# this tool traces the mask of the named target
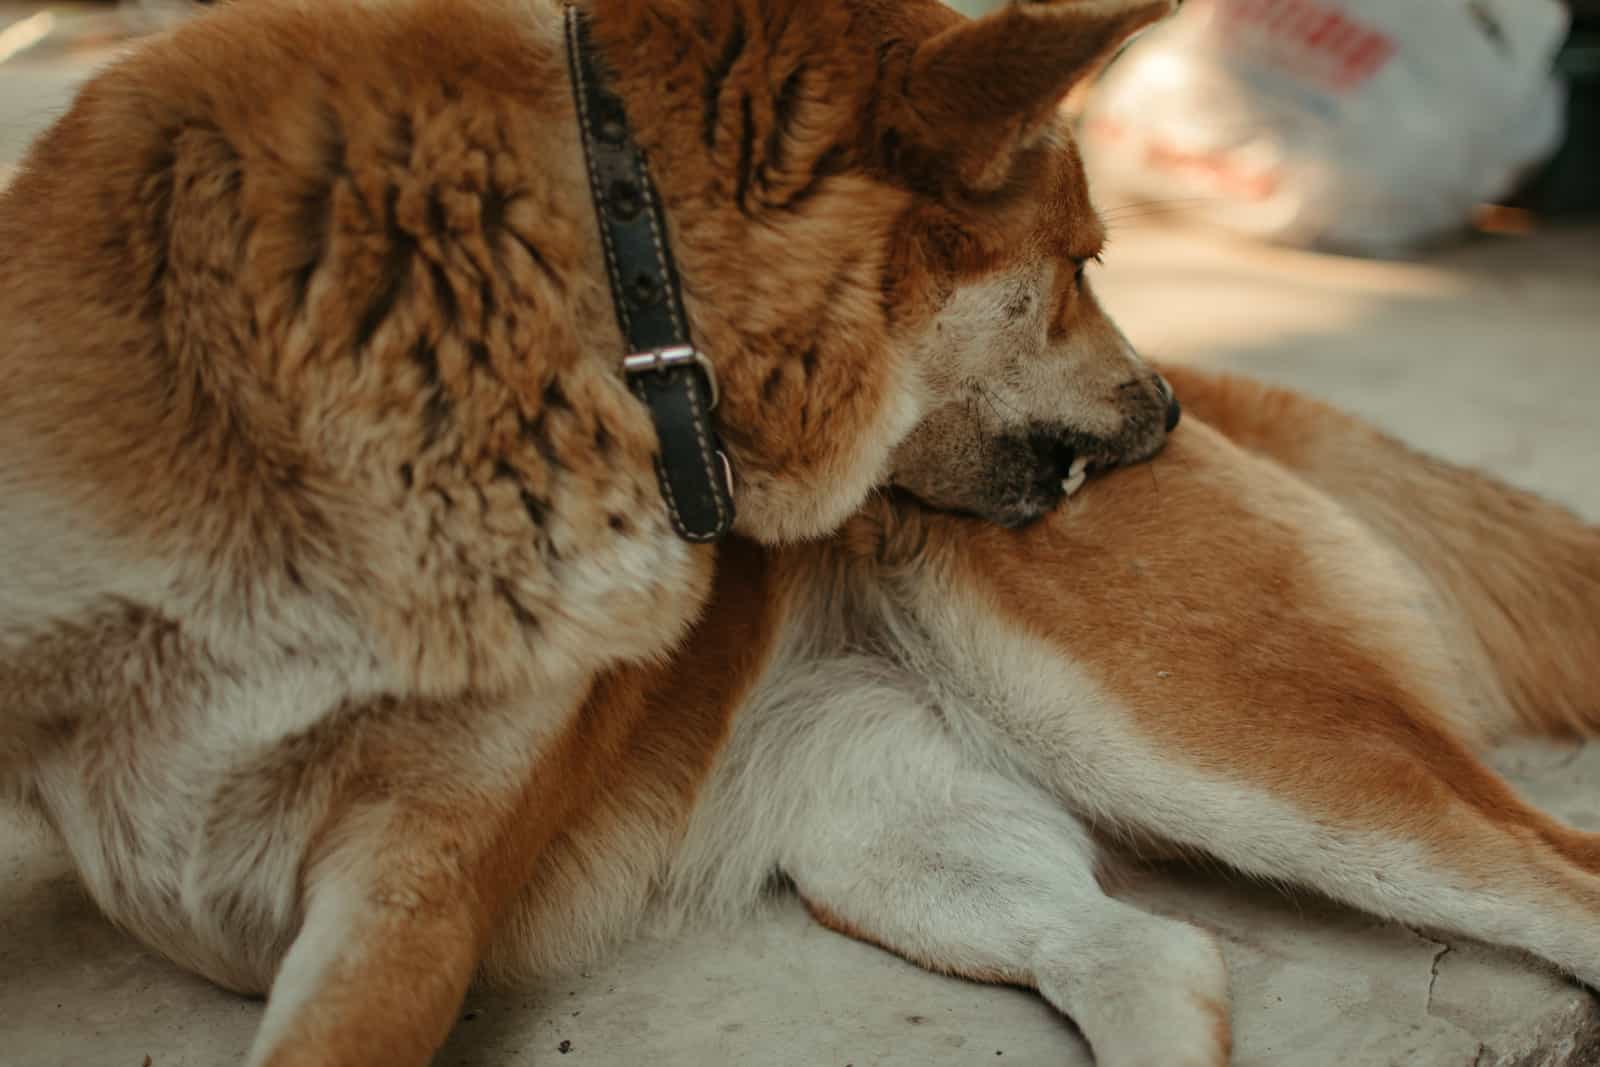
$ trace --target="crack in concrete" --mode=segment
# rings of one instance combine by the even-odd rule
[[[1438,950],[1433,956],[1430,967],[1430,975],[1425,1004],[1425,1014],[1432,1016],[1435,988],[1439,975],[1440,962],[1451,952],[1452,946],[1448,943],[1417,935],[1423,940],[1437,946]],[[1481,1043],[1478,1055],[1481,1058],[1482,1050]]]
[[[1561,759],[1550,767],[1549,771],[1555,771],[1567,769],[1587,752],[1588,745],[1582,744],[1575,744]]]

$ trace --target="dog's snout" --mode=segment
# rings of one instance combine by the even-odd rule
[[[1063,437],[1036,437],[1034,442],[1037,476],[1039,483],[1053,487],[1081,473],[1086,467],[1090,457],[1080,448],[1081,442]]]
[[[1057,482],[1064,478],[1075,457],[1075,452],[1067,442],[1059,436],[1043,433],[1034,433],[1028,438],[1026,447],[1031,456],[1032,480],[1041,485]]]
[[[1158,375],[1156,379],[1157,384],[1167,403],[1165,418],[1165,430],[1169,433],[1176,429],[1181,420],[1181,405],[1175,392],[1165,378]]]

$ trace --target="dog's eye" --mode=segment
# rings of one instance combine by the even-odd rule
[[[1076,258],[1073,261],[1075,267],[1074,274],[1074,279],[1075,283],[1081,283],[1088,263],[1092,261],[1098,264],[1103,262],[1101,255],[1098,253],[1090,257]]]

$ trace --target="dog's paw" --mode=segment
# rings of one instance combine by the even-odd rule
[[[1098,1067],[1226,1067],[1231,1057],[1232,1039],[1227,970],[1218,943],[1211,934],[1187,924],[1134,912],[1085,943],[1081,936],[1060,945],[1037,970],[1040,992],[1078,1024],[1091,1044]]]

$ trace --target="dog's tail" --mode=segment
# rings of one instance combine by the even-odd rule
[[[1356,419],[1296,393],[1235,377],[1183,367],[1163,367],[1184,408],[1246,448],[1277,461],[1343,505],[1409,559],[1434,587],[1460,641],[1463,658],[1482,663],[1496,692],[1483,701],[1480,726],[1488,737],[1525,733],[1567,736],[1600,734],[1600,529],[1560,506],[1477,473],[1423,455]]]

